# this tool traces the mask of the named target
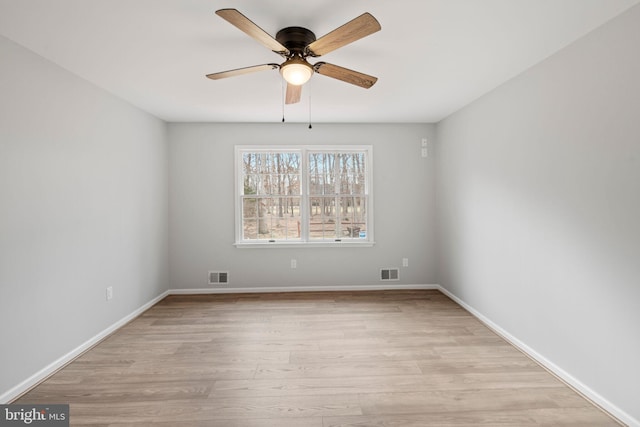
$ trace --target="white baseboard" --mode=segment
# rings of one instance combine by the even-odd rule
[[[381,285],[343,286],[320,286],[274,287],[239,287],[237,288],[229,287],[183,289],[173,289],[168,292],[172,295],[214,294],[245,293],[271,293],[294,292],[311,292],[334,291],[364,291],[387,290],[440,290],[440,285],[395,284],[379,284]]]
[[[164,293],[158,296],[111,325],[73,350],[54,361],[42,369],[9,390],[0,395],[0,404],[5,404],[17,398],[39,383],[41,382],[89,349],[114,332],[138,316],[164,298],[169,295],[169,291],[165,291]]]
[[[492,321],[474,308],[440,285],[438,289],[470,313],[485,325],[514,346],[526,354],[571,387],[605,411],[625,424],[630,427],[640,427],[640,421],[630,415],[593,390],[548,359]]]
[[[562,380],[616,418],[630,427],[640,427],[640,422],[562,369],[492,321],[474,308],[440,285],[434,284],[427,285],[409,284],[380,284],[378,285],[350,286],[316,286],[294,287],[252,287],[230,288],[174,289],[166,291],[110,326],[65,355],[61,357],[11,389],[0,395],[0,404],[5,404],[15,399],[42,381],[111,334],[169,295],[217,294],[240,293],[313,292],[330,291],[408,290],[439,290],[457,303],[484,324],[506,340],[529,356]]]

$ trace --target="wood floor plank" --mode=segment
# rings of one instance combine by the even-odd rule
[[[99,405],[83,403],[75,403],[71,412],[73,419],[86,423],[121,423],[125,422],[152,423],[156,421],[172,422],[177,426],[183,422],[196,421],[263,418],[305,418],[329,416],[362,415],[356,395],[334,395],[332,396],[292,396],[284,400],[277,397],[249,397],[210,399],[206,402],[196,401],[175,400],[136,402],[122,402]]]
[[[320,350],[317,343],[308,338],[303,340],[278,340],[274,339],[257,342],[228,341],[223,344],[216,342],[200,343],[190,344],[187,346],[183,346],[181,351],[187,351],[192,354],[197,352],[204,353],[214,353],[217,351],[241,353],[244,352],[278,352],[300,350],[298,351],[306,350],[304,351]]]
[[[471,390],[444,390],[420,392],[371,393],[360,395],[360,403],[363,413],[367,415],[386,414],[437,413],[441,412],[456,413],[467,411],[501,411],[531,409],[556,408],[587,408],[591,405],[569,389],[553,387],[551,388],[495,389]]]
[[[420,375],[421,371],[415,362],[411,361],[390,362],[386,361],[379,362],[344,362],[340,364],[304,364],[306,365],[287,363],[289,364],[259,364],[254,378],[258,379],[269,378],[276,378],[280,379],[285,378],[343,378],[356,375],[360,376],[391,375],[405,375],[409,374]]]
[[[90,403],[101,402],[106,405],[123,401],[134,402],[163,401],[185,399],[189,400],[198,399],[206,399],[210,394],[213,382],[209,381],[137,381],[133,378],[128,381],[121,381],[116,388],[113,383],[101,382],[84,382],[80,385],[74,384],[45,383],[39,386],[39,390],[30,397],[30,403],[39,404],[72,402],[77,403]]]
[[[207,352],[190,351],[188,347],[178,351],[172,358],[179,358],[180,363],[195,364],[213,364],[232,365],[245,364],[272,363],[288,363],[290,360],[290,352],[286,351],[254,352],[239,352],[217,351],[217,349]]]
[[[351,427],[574,426],[614,426],[617,422],[567,387],[440,292],[411,290],[407,291],[278,293],[266,294],[180,295],[167,297],[20,398],[14,403],[70,403],[71,426],[100,427],[212,427]]]
[[[379,349],[346,350],[299,351],[291,351],[289,361],[294,364],[331,363],[356,362],[395,361],[416,361],[438,359],[442,357],[432,349],[426,348],[414,348],[402,349],[378,350]]]
[[[178,427],[323,427],[323,417],[296,417],[294,418],[259,418],[237,419],[210,419],[202,421],[181,421]],[[135,423],[128,422],[124,423],[110,424],[104,427],[176,427],[176,422],[161,422],[156,421],[149,423],[145,422]],[[102,427],[104,426],[91,426],[94,427]]]
[[[184,361],[161,361],[144,360],[137,361],[129,368],[125,375],[130,375],[147,376],[147,378],[161,378],[164,376],[183,376],[186,378],[204,378],[211,379],[250,378],[255,375],[257,364],[253,363],[223,364],[213,363],[207,364],[198,362],[194,363],[190,360]]]
[[[224,380],[216,381],[211,392],[211,397],[256,396],[276,396],[342,394],[365,394],[428,391],[457,390],[509,389],[515,392],[522,389],[539,388],[566,387],[560,382],[542,370],[538,372],[508,372],[472,373],[452,375],[448,373],[437,373],[429,375],[390,375],[311,378],[260,379],[238,380]]]
[[[464,411],[453,414],[448,412],[444,413],[437,412],[416,414],[331,417],[323,417],[323,427],[467,427],[489,426],[494,427],[524,427],[528,426],[565,427],[620,427],[620,425],[604,413],[588,413],[580,408],[545,408],[543,409],[507,410],[499,411]]]

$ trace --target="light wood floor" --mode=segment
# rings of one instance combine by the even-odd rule
[[[110,427],[193,427],[216,426],[323,427],[372,426],[385,427],[450,426],[616,426],[620,425],[478,322],[475,318],[438,291],[388,291],[273,294],[251,294],[168,297],[14,403],[70,403],[71,424]]]

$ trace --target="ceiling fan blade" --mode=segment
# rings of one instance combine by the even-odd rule
[[[307,46],[306,50],[309,55],[315,57],[323,55],[360,39],[381,30],[379,22],[369,13],[365,13],[327,34],[318,39]]]
[[[322,75],[337,79],[367,89],[373,86],[377,81],[377,77],[372,76],[335,65],[323,62],[319,62],[314,65],[315,71]]]
[[[235,9],[221,9],[214,12],[218,15],[269,49],[284,56],[288,55],[289,53],[288,49],[244,15]]]
[[[300,102],[302,89],[302,85],[297,85],[287,84],[287,87],[285,100],[285,104],[294,104]]]
[[[231,70],[216,73],[208,74],[205,76],[210,79],[215,80],[236,76],[255,72],[275,69],[279,68],[279,64],[264,64],[260,65]]]

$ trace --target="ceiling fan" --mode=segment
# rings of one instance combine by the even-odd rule
[[[237,10],[233,9],[220,9],[215,13],[272,51],[282,56],[285,60],[282,64],[270,63],[209,74],[205,77],[216,80],[266,70],[278,69],[287,83],[285,102],[291,104],[299,102],[303,85],[310,79],[314,72],[368,89],[376,83],[376,77],[324,62],[317,62],[312,65],[307,61],[307,57],[318,57],[379,31],[381,27],[378,21],[369,13],[365,13],[318,39],[312,31],[302,27],[287,27],[280,30],[274,38]]]

